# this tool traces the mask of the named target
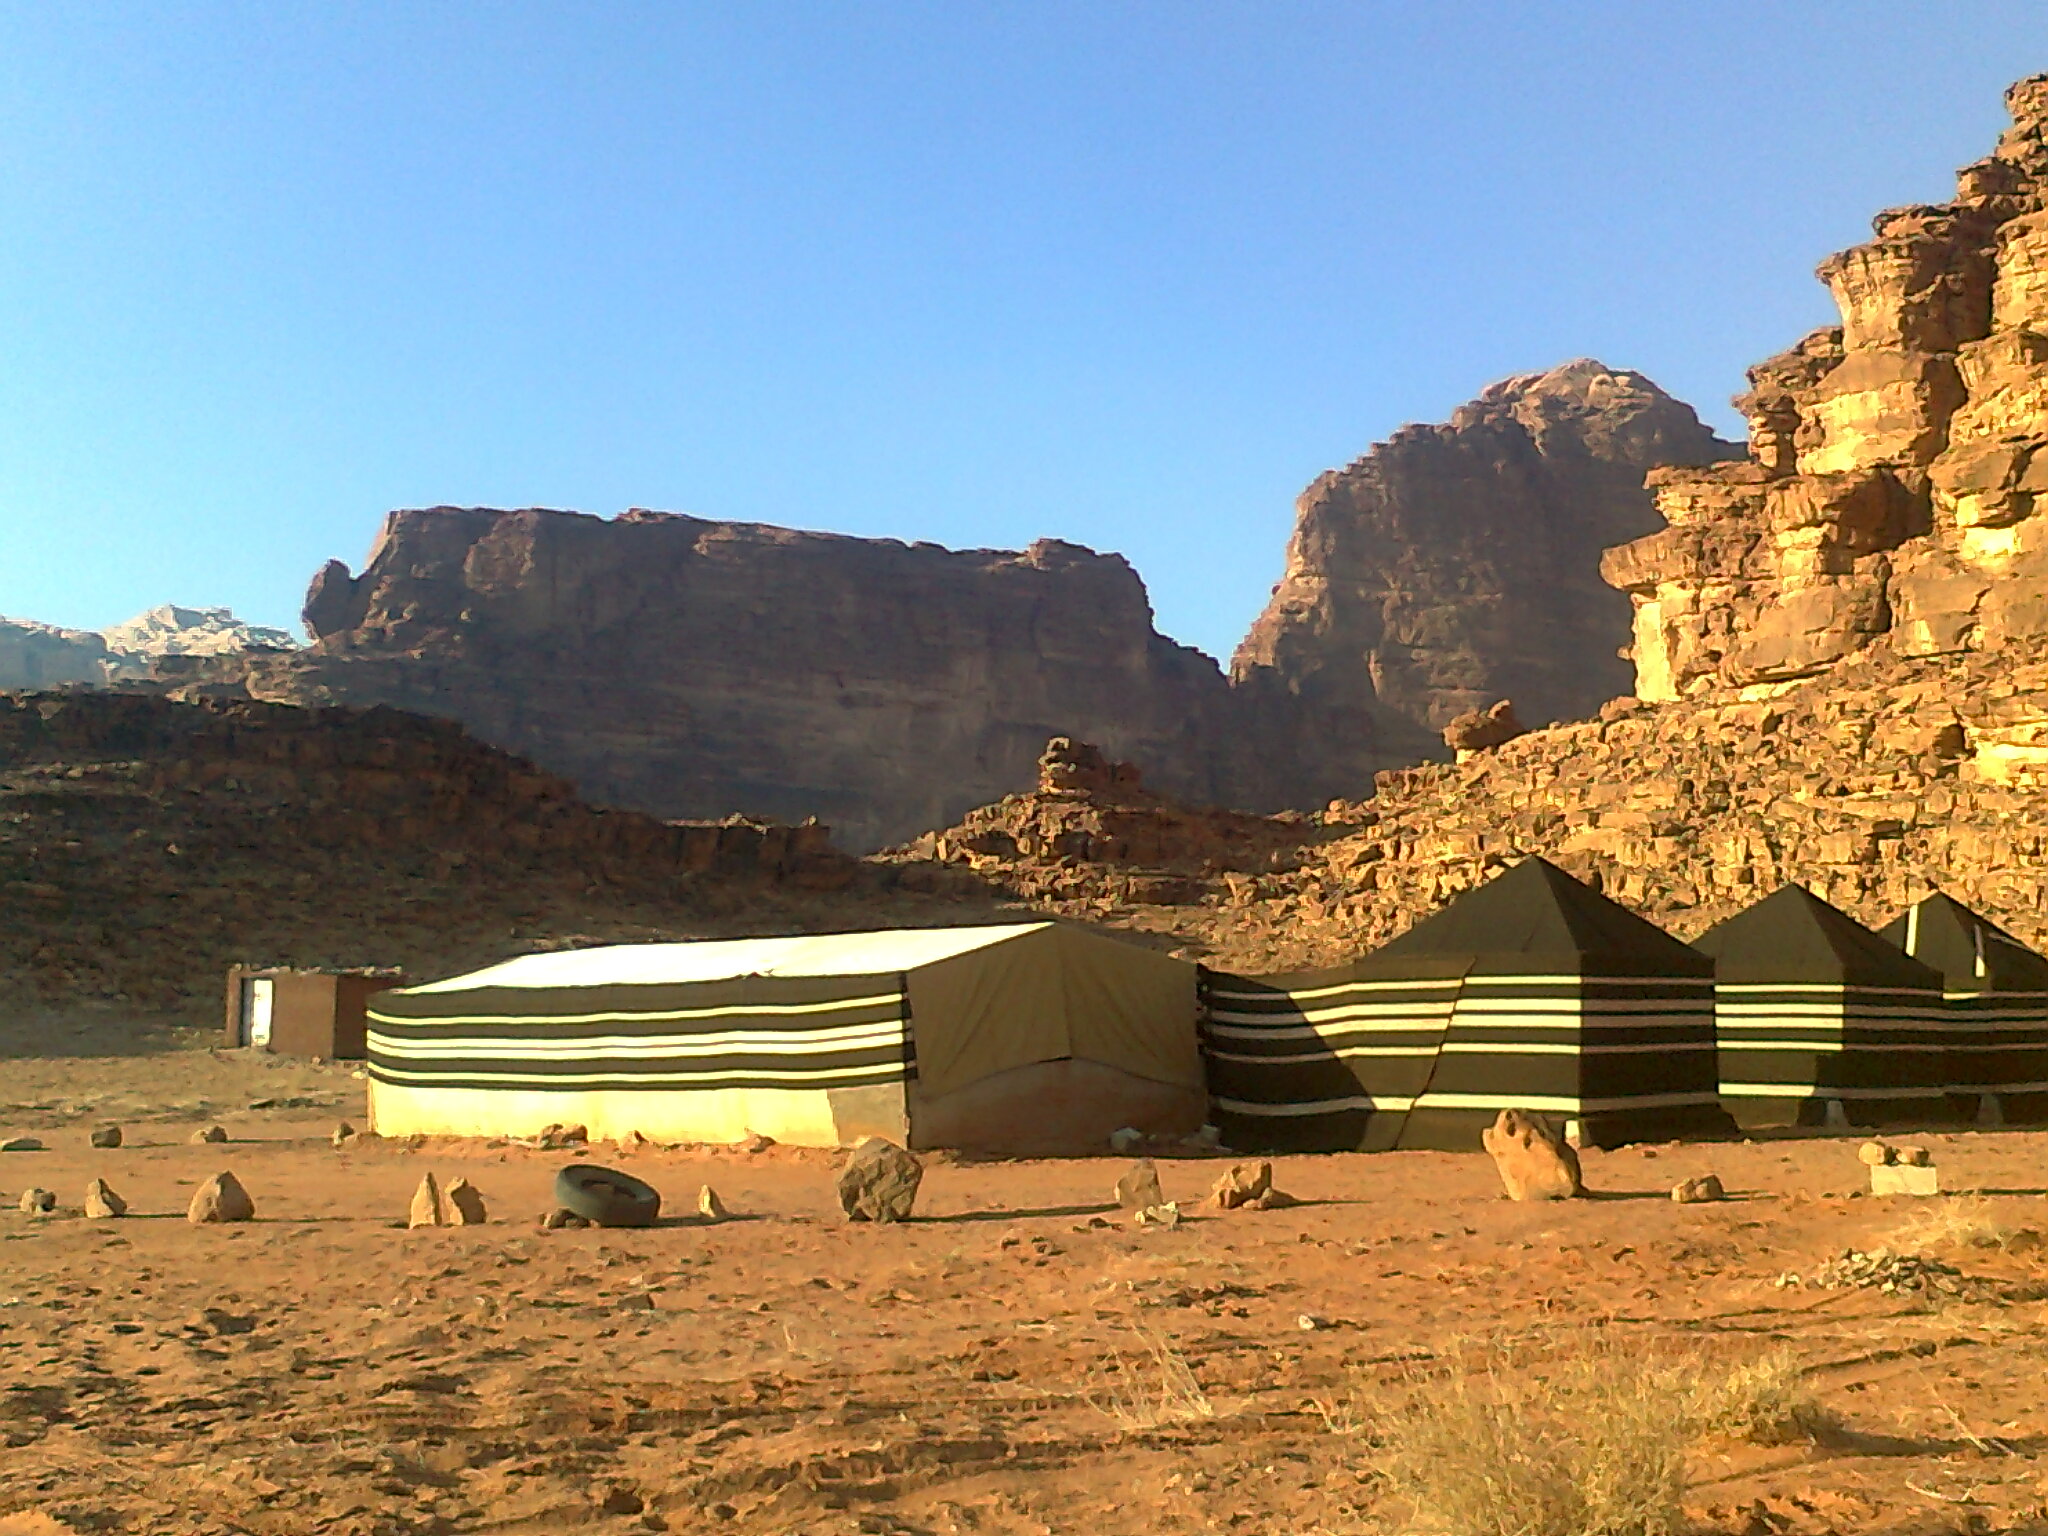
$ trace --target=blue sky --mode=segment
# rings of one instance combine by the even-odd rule
[[[1731,433],[1742,368],[1834,316],[1811,268],[1888,205],[1941,199],[2001,130],[2003,85],[2048,65],[2048,11],[2038,4],[1803,5],[1155,3],[351,4],[0,4],[0,613],[97,628],[160,601],[230,605],[250,620],[294,626],[306,579],[330,556],[358,565],[386,508],[440,503],[658,509],[984,548],[1055,536],[1127,554],[1146,578],[1164,631],[1225,658],[1279,574],[1295,494],[1407,420],[1437,420],[1492,379],[1586,354],[1645,372]]]

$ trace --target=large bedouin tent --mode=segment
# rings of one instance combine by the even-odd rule
[[[1952,1112],[1949,1096],[1958,1067],[1938,973],[1800,886],[1790,884],[1699,936],[1694,947],[1714,959],[1722,1099],[1742,1125],[1820,1124],[1835,1116],[1866,1126],[1944,1118]]]
[[[1194,965],[1065,925],[1042,923],[608,947],[530,955],[445,981],[380,993],[370,1010],[369,1065],[372,1125],[381,1134],[524,1135],[552,1124],[581,1124],[597,1140],[638,1133],[659,1142],[731,1142],[757,1132],[791,1144],[838,1146],[879,1134],[916,1148],[953,1147],[1026,1155],[1098,1150],[1117,1128],[1183,1135],[1203,1124],[1206,1102],[1197,1039]]]
[[[1711,962],[1545,860],[1531,858],[1440,910],[1379,951],[1337,971],[1260,978],[1210,974],[1206,979],[1205,1053],[1219,1126],[1233,1146],[1285,1148],[1477,1147],[1481,1130],[1504,1108],[1536,1110],[1573,1123],[1587,1145],[1725,1131],[1729,1125],[1717,1102]]]
[[[1953,898],[1937,892],[1919,901],[1879,931],[1881,936],[1942,976],[1945,1006],[1957,1034],[1952,1047],[1960,1057],[1952,1086],[1963,1101],[1958,1108],[1983,1120],[2048,1120],[2048,959]]]

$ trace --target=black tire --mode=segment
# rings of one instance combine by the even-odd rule
[[[647,1227],[656,1224],[662,1199],[653,1187],[622,1172],[593,1165],[578,1165],[565,1166],[555,1178],[554,1195],[557,1205],[602,1227]]]

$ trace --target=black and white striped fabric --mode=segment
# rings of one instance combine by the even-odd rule
[[[368,1070],[377,1083],[428,1088],[631,1090],[775,1088],[828,1089],[903,1082],[912,1075],[906,984],[903,975],[817,977],[752,976],[677,984],[480,987],[458,990],[401,990],[377,994],[369,1011]]]
[[[2048,959],[1955,899],[1938,892],[1925,897],[1879,931],[1881,936],[1942,976],[1944,1008],[1951,1022],[1952,1096],[1963,1116],[2021,1123],[2048,1121]]]
[[[1383,1150],[1397,1145],[1407,1114],[1430,1080],[1458,997],[1462,966],[1442,967],[1439,976],[1380,976],[1368,965],[1282,976],[1250,977],[1203,971],[1203,1048],[1215,1121],[1227,1145],[1246,1150]]]
[[[1796,884],[1787,886],[1701,935],[1694,946],[1714,959],[1722,1100],[1745,1125],[1822,1124],[1837,1110],[1849,1124],[1881,1125],[1953,1118],[1960,1085],[1970,1071],[1972,1021],[1947,1006],[1940,974]]]

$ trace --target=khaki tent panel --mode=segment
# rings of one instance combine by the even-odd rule
[[[920,1092],[934,1098],[1003,1071],[1069,1057],[1093,1061],[1157,1082],[1197,1088],[1203,1084],[1196,1030],[1196,972],[1192,963],[1050,923],[988,947],[921,966],[906,977]]]

